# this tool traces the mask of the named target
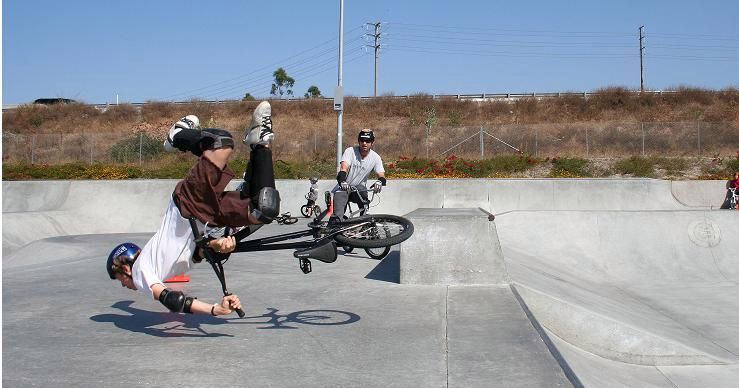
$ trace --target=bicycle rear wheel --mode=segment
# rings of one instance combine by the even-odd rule
[[[365,248],[365,251],[370,258],[377,260],[381,260],[386,257],[389,253],[391,249],[390,245],[385,247],[377,248]]]
[[[307,218],[311,216],[312,214],[310,213],[311,209],[308,205],[302,205],[300,209],[302,215]]]
[[[389,247],[400,243],[410,238],[414,230],[413,224],[406,218],[392,215],[376,214],[353,218],[344,221],[341,225],[342,228],[349,228],[334,236],[337,242],[346,246],[362,248],[374,248]]]

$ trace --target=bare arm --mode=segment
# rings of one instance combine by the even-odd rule
[[[192,313],[222,315],[226,315],[232,313],[233,311],[242,307],[238,296],[233,294],[223,297],[220,303],[215,304],[211,304],[195,299],[193,301],[190,309]],[[159,283],[152,285],[151,289],[155,299],[158,300],[161,294],[167,288],[162,284]]]

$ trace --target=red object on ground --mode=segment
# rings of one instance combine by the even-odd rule
[[[183,282],[188,282],[190,281],[190,277],[188,275],[184,274],[180,274],[169,278],[163,281],[166,283]]]

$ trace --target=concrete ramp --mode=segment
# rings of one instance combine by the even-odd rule
[[[458,208],[436,209],[420,208],[404,216],[414,224],[415,230],[414,235],[401,245],[400,258],[400,284],[451,285],[507,285],[509,281],[492,215],[477,208]]]
[[[739,362],[739,301],[735,298],[739,293],[739,225],[736,214],[726,211],[568,212],[516,211],[496,217],[501,244],[508,269],[522,296],[542,325],[561,340],[600,357],[629,364],[663,365],[735,364]]]

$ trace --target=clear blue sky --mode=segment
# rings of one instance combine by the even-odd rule
[[[454,1],[346,0],[344,85],[346,95],[373,95],[373,50],[363,51],[366,22],[382,22],[378,93],[401,95],[422,92],[434,94],[526,92],[588,91],[612,85],[639,89],[639,26],[645,25],[645,86],[650,89],[664,89],[683,85],[715,89],[739,86],[739,2],[734,0],[650,1]],[[160,0],[97,1],[7,0],[2,3],[2,104],[28,103],[39,97],[67,97],[90,103],[120,102],[141,102],[149,100],[218,99],[239,99],[247,92],[258,97],[269,96],[272,72],[282,65],[295,80],[294,95],[302,96],[311,85],[317,85],[325,96],[332,96],[337,83],[339,0],[308,1]]]

